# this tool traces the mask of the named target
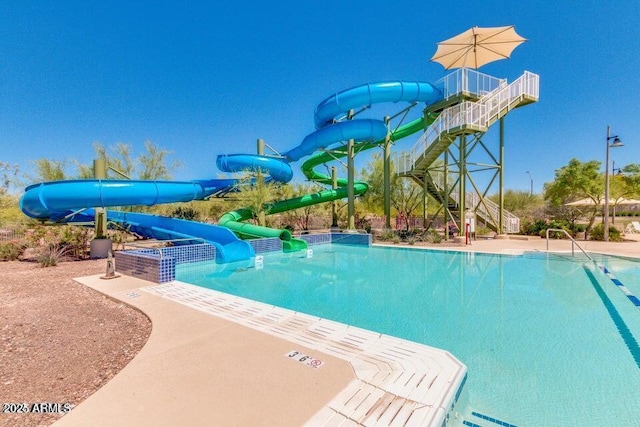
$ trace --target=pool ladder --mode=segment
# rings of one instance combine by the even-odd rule
[[[594,259],[584,250],[566,230],[560,229],[551,228],[546,230],[546,249],[549,253],[549,234],[551,231],[564,233],[571,241],[572,243],[571,247],[572,257],[575,257],[575,253],[574,246],[577,246],[588,259],[595,263]]]

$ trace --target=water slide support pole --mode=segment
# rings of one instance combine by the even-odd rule
[[[260,155],[264,155],[264,153],[265,143],[263,139],[259,138],[258,140],[257,138],[257,154]]]
[[[390,158],[391,152],[390,147],[391,145],[390,132],[388,131],[384,143],[384,162],[383,181],[384,203],[385,229],[391,229],[391,211],[390,194],[391,190],[390,183]],[[385,116],[384,120],[388,130],[389,129],[390,116]]]
[[[259,138],[257,141],[257,154],[263,156],[264,154],[265,143],[263,139]],[[256,179],[256,184],[258,188],[264,187],[264,178],[262,172],[258,169]],[[266,222],[265,213],[263,209],[259,213],[258,222],[260,226],[264,226]]]
[[[355,152],[354,148],[355,142],[353,138],[348,141],[347,169],[348,177],[347,187],[348,205],[348,213],[347,230],[355,230],[355,196],[354,183],[355,185],[354,170],[355,166],[354,161]],[[352,120],[355,114],[354,110],[350,109],[347,115],[347,120]]]
[[[449,236],[448,227],[450,219],[449,214],[448,202],[450,197],[448,184],[449,168],[449,153],[446,149],[444,158],[443,185],[444,200],[447,205],[443,206],[444,222],[444,230],[445,228],[444,236],[444,240],[447,241],[449,240]]]
[[[459,181],[459,205],[458,214],[460,223],[464,223],[464,219],[466,195],[467,166],[467,152],[466,135],[464,134],[459,137],[460,139],[459,172],[460,176]]]
[[[428,226],[428,216],[427,212],[428,202],[428,186],[427,175],[426,170],[423,179],[423,186],[422,190],[423,194],[423,228],[426,230]]]
[[[107,227],[106,212],[105,208],[101,207],[95,207],[95,230],[96,238],[105,238],[107,234]],[[107,164],[105,159],[94,159],[93,164],[94,179],[107,179]]]
[[[498,234],[503,234],[505,229],[504,226],[504,162],[504,117],[501,117],[499,123],[499,163],[500,161],[499,170],[499,229]]]
[[[335,199],[332,203],[332,220],[331,229],[338,229],[337,201]],[[338,188],[337,167],[333,165],[331,169],[332,181],[332,189],[336,190]]]
[[[354,159],[355,156],[354,149],[355,142],[353,138],[348,141],[348,194],[348,230],[355,230],[355,196],[354,185],[355,181],[354,176],[354,168],[355,170]]]

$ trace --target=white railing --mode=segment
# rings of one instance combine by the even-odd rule
[[[475,211],[477,215],[481,217],[486,222],[491,222],[498,226],[500,211],[499,205],[487,198],[484,198],[484,204],[478,194],[474,192],[466,192],[465,197],[465,206]],[[504,230],[501,232],[510,233],[518,233],[520,230],[520,219],[509,211],[503,210],[503,224]],[[444,172],[431,172],[431,176],[437,191],[444,192]],[[459,192],[452,192],[449,197],[453,198],[457,202],[459,199]]]
[[[500,206],[486,197],[483,204],[480,197],[476,192],[466,192],[465,205],[471,208],[486,222],[494,223],[498,226],[497,222],[499,221],[500,210]],[[503,210],[503,221],[504,233],[518,233],[520,230],[520,219],[509,211]],[[404,152],[394,159],[396,171],[402,170],[405,171],[411,170],[413,165],[411,157],[408,153]],[[442,194],[445,188],[444,181],[444,172],[440,171],[431,171],[430,175],[436,190]],[[458,192],[453,191],[449,195],[443,194],[445,198],[445,203],[448,203],[448,199],[451,198],[457,203],[459,199]],[[449,176],[449,182],[454,183],[456,176]]]
[[[484,204],[479,195],[474,192],[466,192],[465,205],[471,208],[486,222],[491,221],[497,226],[499,221],[500,213],[500,209],[499,205],[487,198],[484,198]],[[520,219],[509,211],[503,210],[503,233],[518,233],[520,230]]]
[[[395,169],[399,173],[403,173],[412,169],[417,159],[427,150],[430,145],[444,134],[451,130],[461,126],[475,126],[479,131],[484,131],[501,116],[503,110],[509,111],[513,106],[513,102],[524,95],[531,96],[538,100],[539,86],[539,76],[526,71],[523,75],[512,83],[507,85],[505,80],[492,78],[498,82],[492,91],[488,92],[477,102],[466,101],[445,109],[420,137],[408,152],[411,161],[402,163],[402,168]],[[459,70],[463,76],[471,72],[467,69],[465,74]],[[452,76],[454,73],[444,78]]]
[[[435,84],[443,93],[445,100],[462,92],[483,96],[492,91],[500,85],[506,82],[506,79],[500,79],[471,69],[461,68],[435,82]]]
[[[394,167],[395,167],[394,171],[396,174],[403,173],[410,171],[415,163],[410,154],[403,150],[399,155],[394,156]]]
[[[452,130],[464,126],[472,126],[479,131],[486,131],[488,127],[513,108],[518,106],[513,104],[523,96],[527,96],[537,100],[539,96],[539,76],[528,71],[509,85],[505,79],[500,79],[467,69],[460,69],[435,83],[443,91],[444,97],[448,98],[461,92],[473,93],[483,95],[477,102],[466,101],[445,109],[416,142],[408,152],[404,152],[395,159],[396,173],[404,173],[413,170],[418,159],[428,148],[431,144]],[[474,207],[476,213],[484,219],[494,222],[499,218],[500,212],[499,205],[487,199],[482,204],[480,197],[476,193],[468,192],[465,198],[465,204]],[[507,211],[503,210],[504,232],[511,233],[519,232],[519,218]],[[434,183],[439,191],[444,185],[435,181],[442,178],[442,173],[438,179],[434,177]]]
[[[471,124],[476,124],[480,127],[486,115],[485,106],[479,103],[466,101],[446,109],[438,117],[427,129],[420,137],[408,152],[410,162],[405,164],[405,169],[397,169],[398,174],[411,170],[419,156],[426,151],[428,147],[442,135],[455,128]]]

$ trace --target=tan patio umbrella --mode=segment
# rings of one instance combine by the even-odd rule
[[[612,206],[631,205],[635,205],[640,204],[640,200],[634,199],[629,199],[623,197],[616,199],[609,199],[609,204]],[[595,202],[590,198],[586,198],[565,204],[565,206],[594,206]],[[601,199],[598,204],[600,206],[604,205],[604,199]]]
[[[593,199],[589,198],[583,198],[585,199],[580,199],[572,202],[566,203],[565,206],[592,206],[596,205],[595,201]],[[599,201],[598,205],[603,205],[604,201],[602,200],[600,201]],[[610,203],[614,203],[612,202],[610,201]]]
[[[509,58],[515,48],[527,40],[515,32],[514,26],[506,26],[502,27],[488,27],[484,28],[474,27],[454,37],[439,43],[437,50],[431,60],[440,63],[445,69],[458,68],[468,68],[477,69],[483,65],[497,60]]]

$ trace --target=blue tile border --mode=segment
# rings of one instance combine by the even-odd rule
[[[628,326],[610,299],[605,292],[600,282],[595,276],[595,271],[590,268],[585,264],[583,267],[585,272],[598,296],[601,300],[623,341],[627,347],[637,366],[640,368],[640,345],[630,330]]]
[[[283,251],[283,243],[281,239],[276,237],[270,238],[252,239],[247,241],[253,248],[256,254],[268,252]]]
[[[612,274],[612,272],[602,265],[596,264],[599,269],[615,284],[636,307],[640,308],[640,299],[633,294],[626,286]]]
[[[331,233],[331,244],[338,244],[359,245],[372,246],[372,234],[346,233]]]
[[[216,261],[216,249],[214,245],[206,244],[181,245],[159,248],[142,248],[124,251],[116,251],[115,256],[116,270],[123,274],[139,278],[156,283],[165,283],[175,280],[175,267],[182,264],[203,261]],[[311,246],[329,244],[339,244],[372,246],[372,238],[371,234],[345,233],[319,233],[317,234],[306,234],[295,237],[306,241]],[[283,242],[278,238],[248,239],[256,254],[271,252],[283,252]]]
[[[115,252],[115,258],[116,270],[121,273],[130,276],[135,277],[155,283],[166,283],[175,280],[175,271],[176,265],[201,261],[215,261],[216,257],[216,251],[214,245],[204,244],[196,244],[194,245],[182,245],[170,247],[137,249],[125,251],[119,251]]]
[[[479,418],[496,424],[501,426],[508,427],[517,427],[517,426],[501,420],[473,411],[472,415]]]
[[[309,246],[314,246],[324,244],[330,244],[332,239],[331,234],[329,233],[323,233],[319,234],[304,234],[299,236],[299,238],[306,241]]]

